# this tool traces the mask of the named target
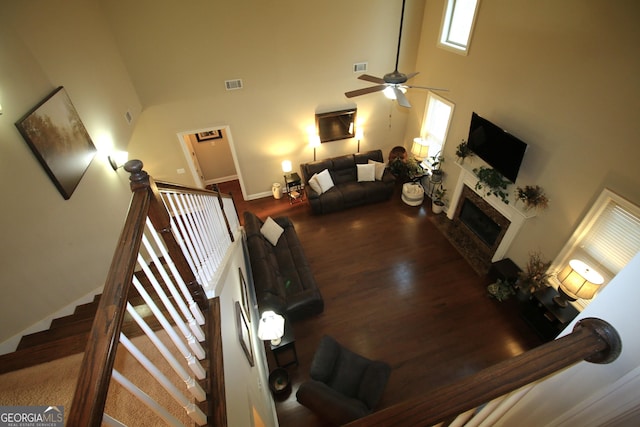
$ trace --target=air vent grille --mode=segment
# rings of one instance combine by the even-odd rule
[[[368,68],[368,62],[361,62],[359,63],[355,63],[353,66],[353,72],[355,73],[359,73],[366,72]]]
[[[243,83],[241,79],[235,79],[233,80],[226,80],[225,83],[226,90],[235,90],[242,89],[243,87]]]

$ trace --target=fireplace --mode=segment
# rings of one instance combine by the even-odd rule
[[[528,219],[535,216],[535,212],[526,212],[511,204],[507,204],[497,197],[492,195],[486,195],[474,189],[478,179],[470,166],[463,164],[459,166],[461,172],[455,188],[447,216],[458,231],[466,236],[464,240],[466,245],[472,244],[475,248],[469,249],[473,252],[482,252],[492,262],[502,259],[521,228]]]
[[[466,231],[470,238],[479,246],[479,250],[491,258],[494,254],[511,223],[508,219],[504,216],[470,188],[466,184],[461,193],[458,205],[453,220],[463,225],[462,230]]]
[[[490,247],[494,245],[501,231],[501,227],[496,223],[478,207],[468,199],[464,199],[462,207],[459,216],[459,220],[485,244]]]

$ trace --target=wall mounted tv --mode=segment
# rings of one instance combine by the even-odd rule
[[[316,113],[316,125],[319,137],[322,143],[336,140],[352,138],[355,136],[355,124],[357,108],[321,113]]]
[[[498,126],[483,118],[474,112],[472,115],[469,134],[467,142],[470,149],[483,160],[509,180],[515,182],[525,153],[527,148],[527,144],[504,130]]]

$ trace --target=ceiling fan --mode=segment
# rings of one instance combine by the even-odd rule
[[[389,94],[391,98],[395,97],[399,105],[409,108],[412,106],[404,94],[408,88],[413,88],[443,91],[448,91],[448,89],[408,85],[404,83],[419,73],[417,72],[405,74],[398,71],[398,66],[400,51],[405,5],[405,0],[403,0],[402,7],[398,40],[395,68],[393,72],[386,74],[381,78],[366,74],[359,76],[358,79],[367,81],[378,84],[376,86],[350,91],[345,93],[346,98],[350,98],[380,91],[384,91]]]

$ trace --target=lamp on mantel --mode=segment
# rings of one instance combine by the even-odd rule
[[[271,340],[271,344],[275,346],[279,345],[284,334],[284,327],[285,321],[284,317],[270,310],[266,310],[261,316],[258,327],[258,337],[262,340]]]
[[[558,289],[559,295],[553,298],[554,303],[560,307],[566,308],[568,301],[574,301],[579,298],[584,299],[590,299],[594,297],[599,287],[604,281],[604,277],[581,260],[574,259],[570,261],[568,266],[564,268],[558,276],[560,283]]]
[[[413,139],[413,144],[411,149],[411,153],[413,154],[415,158],[421,161],[427,156],[429,147],[427,140],[419,137]]]

